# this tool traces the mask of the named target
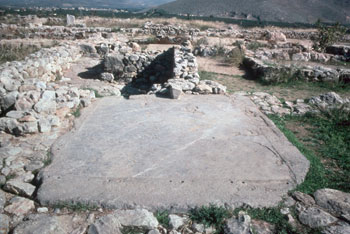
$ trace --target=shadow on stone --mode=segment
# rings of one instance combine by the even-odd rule
[[[98,79],[100,78],[100,74],[103,72],[104,68],[103,64],[102,63],[90,68],[87,68],[87,71],[79,73],[78,76],[84,79]]]

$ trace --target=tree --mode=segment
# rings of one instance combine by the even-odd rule
[[[323,52],[325,51],[326,47],[327,47],[333,44],[338,41],[344,36],[346,32],[346,28],[341,25],[337,23],[333,25],[327,25],[318,20],[316,23],[317,28],[318,32],[317,36],[313,39],[313,47],[316,51]]]

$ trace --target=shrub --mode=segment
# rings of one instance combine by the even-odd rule
[[[8,62],[18,60],[23,60],[26,56],[39,50],[40,49],[36,46],[25,46],[21,45],[18,47],[17,47],[10,45],[6,45],[2,44],[4,45],[0,45],[0,64],[6,62]]]
[[[265,47],[265,45],[257,41],[252,41],[254,42],[250,42],[247,46],[247,49],[254,51],[255,51],[260,48]]]
[[[313,47],[316,51],[323,52],[325,51],[326,47],[331,45],[338,41],[344,36],[346,32],[346,28],[342,26],[338,23],[334,25],[326,25],[324,24],[319,20],[316,24],[318,30],[318,34],[317,35],[313,40]]]
[[[194,47],[198,47],[202,45],[208,45],[209,43],[207,38],[205,37],[199,39],[195,42],[194,43]]]
[[[236,66],[240,66],[242,63],[244,59],[244,54],[243,50],[239,47],[237,47],[233,49],[232,50],[228,55],[225,60],[225,62],[232,64]]]

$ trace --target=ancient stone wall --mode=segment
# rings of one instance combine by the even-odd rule
[[[86,106],[90,103],[92,98],[95,98],[95,93],[89,90],[80,90],[77,88],[65,86],[58,86],[52,81],[64,80],[63,71],[69,68],[70,64],[75,61],[80,57],[80,51],[78,47],[74,46],[61,46],[48,49],[43,49],[29,56],[23,61],[8,62],[0,66],[0,105],[1,109],[0,114],[0,131],[4,131],[11,134],[17,135],[30,134],[40,132],[49,132],[54,127],[58,127],[60,123],[59,113],[66,112],[81,105]]]

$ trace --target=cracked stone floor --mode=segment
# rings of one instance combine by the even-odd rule
[[[125,99],[121,97],[111,97],[100,99],[90,107],[83,110],[82,115],[77,121],[74,129],[59,139],[52,148],[53,163],[42,172],[43,183],[38,192],[38,199],[44,204],[53,204],[61,201],[90,203],[112,208],[125,208],[144,207],[152,210],[163,209],[185,210],[191,207],[212,203],[233,206],[245,203],[255,207],[276,205],[287,192],[303,180],[309,167],[309,162],[283,135],[266,116],[261,113],[248,97],[237,95],[227,96],[221,95],[195,96],[185,95],[179,100],[174,100],[140,95]]]

